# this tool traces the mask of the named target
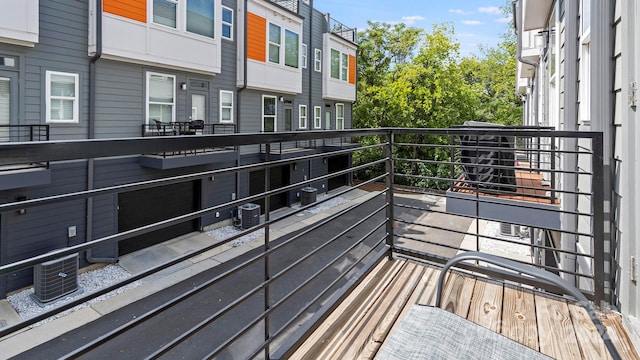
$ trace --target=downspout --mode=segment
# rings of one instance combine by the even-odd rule
[[[94,56],[90,59],[89,90],[89,110],[88,139],[95,139],[96,99],[96,71],[97,61],[101,58],[102,52],[102,0],[95,0],[96,6],[95,12],[96,22],[95,37],[96,47]],[[86,201],[86,242],[93,240],[93,198],[89,197]],[[94,177],[95,161],[92,157],[87,164],[87,191],[94,190]],[[90,263],[101,263],[99,262],[113,263],[117,262],[119,258],[97,258],[92,256],[92,249],[87,249],[85,256],[86,260]]]
[[[562,131],[578,131],[578,43],[579,39],[578,30],[578,3],[573,1],[566,1],[565,6],[565,40],[564,47],[565,51],[564,68],[565,85],[564,100],[564,123]],[[563,251],[560,262],[561,268],[568,272],[579,272],[576,253],[579,238],[574,233],[579,232],[577,215],[574,214],[578,212],[578,196],[574,193],[562,193],[561,198],[561,208],[566,211],[561,216],[562,235],[560,244]],[[563,154],[561,162],[563,169],[572,173],[563,172],[561,176],[562,188],[572,191],[578,188],[578,176],[574,172],[578,171],[578,153],[571,154],[578,150],[577,138],[564,138],[560,145]],[[576,276],[563,273],[562,277],[571,284],[582,288]],[[589,272],[594,269],[583,269],[582,272]]]
[[[248,0],[244,0],[244,5],[243,14],[244,18],[243,35],[244,40],[243,47],[243,60],[244,64],[243,69],[243,84],[236,93],[236,132],[239,133],[241,132],[240,127],[240,116],[241,98],[241,94],[247,87],[247,78],[248,72],[247,68],[248,60],[247,54],[248,50],[247,40],[248,38],[247,33],[248,7]],[[235,174],[236,192],[236,199],[239,198],[240,192],[240,178],[238,173]],[[241,166],[241,156],[240,149],[237,149],[236,166]]]
[[[535,67],[535,82],[532,86],[532,101],[530,105],[533,110],[534,118],[534,125],[539,127],[538,114],[538,92],[536,84],[540,80],[538,79],[539,69],[539,63],[527,60],[522,57],[522,24],[522,17],[521,0],[516,0],[512,2],[514,21],[514,28],[516,35],[517,45],[516,43],[517,60],[522,63]],[[516,94],[518,94],[517,80],[516,82]]]

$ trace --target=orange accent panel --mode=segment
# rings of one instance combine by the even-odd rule
[[[103,0],[103,10],[108,13],[120,16],[145,23],[147,22],[146,17],[147,10],[146,5],[146,0]]]
[[[247,57],[257,61],[266,62],[266,19],[250,12],[247,12]]]
[[[351,55],[349,55],[349,83],[354,84],[356,83],[356,57]]]

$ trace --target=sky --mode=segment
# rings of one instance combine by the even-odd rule
[[[410,26],[419,27],[431,31],[432,25],[447,22],[453,23],[456,37],[460,45],[460,55],[467,56],[480,53],[478,45],[483,45],[493,47],[500,41],[500,35],[508,31],[512,31],[509,22],[512,19],[502,14],[500,7],[506,4],[506,0],[451,0],[447,1],[437,0],[313,0],[313,7],[324,13],[329,13],[332,18],[349,27],[355,27],[360,31],[367,28],[367,20],[381,22],[396,23],[403,22]]]

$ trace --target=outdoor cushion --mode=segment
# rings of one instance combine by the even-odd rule
[[[420,305],[413,305],[399,325],[389,335],[376,355],[377,360],[446,359],[489,359],[494,360],[503,359],[507,360],[520,359],[552,359],[547,356],[515,341],[447,311],[436,307]]]

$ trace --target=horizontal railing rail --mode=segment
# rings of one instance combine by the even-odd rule
[[[179,308],[230,282],[244,285],[232,296],[189,320],[142,358],[172,357],[185,350],[190,341],[213,331],[220,335],[195,357],[208,358],[223,356],[276,358],[298,345],[372,267],[386,255],[442,264],[458,253],[476,251],[505,257],[562,275],[595,302],[606,300],[604,280],[609,279],[604,248],[604,217],[601,192],[603,175],[601,132],[565,132],[530,128],[482,129],[377,129],[239,134],[231,127],[205,128],[204,134],[150,136],[128,139],[71,140],[0,144],[0,165],[39,162],[61,162],[125,158],[141,154],[179,152],[194,149],[233,148],[244,154],[260,149],[262,158],[220,168],[195,168],[165,176],[114,183],[68,193],[44,193],[19,201],[0,204],[0,213],[6,214],[26,208],[29,217],[36,208],[71,201],[117,196],[134,191],[228,176],[262,172],[262,190],[239,192],[234,200],[207,206],[171,218],[56,249],[0,265],[0,277],[6,277],[50,260],[121,242],[182,223],[233,211],[246,203],[261,203],[265,210],[284,195],[291,199],[304,188],[338,179],[354,179],[350,185],[322,191],[317,199],[306,206],[290,200],[281,211],[265,211],[257,224],[224,239],[212,241],[194,251],[180,255],[95,292],[84,294],[31,318],[0,328],[1,338],[123,286],[128,285],[215,250],[219,251],[245,236],[258,234],[259,244],[186,290],[91,339],[69,350],[61,358],[103,353],[105,347],[150,325],[161,313],[165,322]],[[367,193],[366,200],[347,204],[309,224],[275,238],[274,227],[282,223],[299,222],[298,217],[309,211],[355,196],[356,192]],[[309,172],[273,187],[271,174],[276,168],[308,166],[322,163],[326,172]],[[500,269],[460,265],[460,269],[483,273],[505,281],[523,281],[518,277]],[[274,156],[287,150],[282,144],[324,144],[323,148],[282,157]],[[527,284],[552,292],[563,292],[552,284],[533,279]],[[580,139],[581,148],[556,147],[548,144]],[[569,157],[584,166],[565,170],[560,165]],[[350,165],[332,164],[325,160],[350,158]],[[571,189],[559,185],[572,179],[582,185]],[[578,226],[570,229],[562,225],[564,219],[573,219]],[[573,257],[577,262],[567,265],[556,260]],[[508,146],[494,138],[508,138]],[[509,228],[509,235],[499,231]]]
[[[0,144],[10,142],[31,142],[48,141],[50,137],[50,125],[0,125]],[[46,167],[49,165],[45,162],[31,162],[29,163],[16,163],[9,166],[0,167],[0,173],[12,171]]]

